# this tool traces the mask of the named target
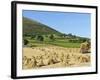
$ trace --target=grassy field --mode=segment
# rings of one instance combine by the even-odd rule
[[[77,43],[70,42],[69,43],[67,39],[56,39],[53,41],[52,41],[48,39],[47,39],[44,41],[39,41],[34,39],[30,39],[28,36],[27,40],[28,38],[29,44],[27,45],[35,47],[42,46],[46,45],[44,46],[49,45],[53,45],[62,47],[71,48],[79,48],[81,43],[75,42]]]

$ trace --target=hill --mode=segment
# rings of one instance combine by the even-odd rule
[[[61,33],[53,29],[46,25],[34,20],[28,19],[30,18],[23,17],[23,33],[26,34],[30,35],[33,34],[61,34]]]

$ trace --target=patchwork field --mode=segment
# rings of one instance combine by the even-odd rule
[[[23,66],[22,64],[23,69],[29,69],[44,68],[50,68],[65,67],[74,67],[78,66],[79,67],[86,66],[90,66],[91,63],[90,58],[90,53],[83,53],[85,54],[80,53],[80,48],[68,48],[56,46],[50,45],[52,46],[32,47],[23,47],[23,58],[22,62],[23,60]]]

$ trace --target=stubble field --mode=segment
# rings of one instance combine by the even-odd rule
[[[57,46],[53,46],[52,44],[52,46],[36,47],[23,47],[23,58],[22,60],[23,64],[22,62],[23,66],[22,64],[23,69],[32,69],[47,68],[51,68],[66,67],[76,67],[89,66],[91,65],[91,61],[90,57],[91,59],[90,53],[86,53],[84,54],[80,53],[80,48],[66,48]]]

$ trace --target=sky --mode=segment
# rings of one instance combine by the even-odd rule
[[[29,18],[33,20],[35,20],[39,22],[49,26],[54,29],[62,33],[68,34],[71,33],[75,35],[83,37],[87,37],[90,38],[91,36],[91,14],[89,13],[82,13],[66,12],[59,12],[45,11],[41,11],[23,10],[23,14],[21,14],[25,17]]]

